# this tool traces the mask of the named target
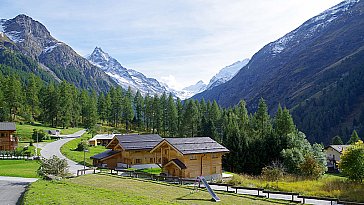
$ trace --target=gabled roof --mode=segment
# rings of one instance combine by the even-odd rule
[[[176,149],[184,155],[189,154],[193,154],[212,153],[225,152],[229,152],[229,150],[215,141],[209,137],[194,137],[192,138],[165,138],[166,141]]]
[[[97,159],[101,160],[99,159],[104,159],[116,154],[120,152],[121,151],[106,150],[108,151],[105,151],[103,152],[90,157],[92,159]]]
[[[178,159],[172,159],[172,160],[168,162],[165,166],[168,166],[169,164],[173,164],[177,166],[177,168],[178,166],[180,170],[185,169],[187,168],[185,164],[183,162]]]
[[[330,145],[324,148],[326,149],[330,147],[337,151],[337,152],[342,153],[343,150],[348,148],[350,145]]]
[[[16,126],[14,122],[0,122],[0,130],[3,131],[16,131]]]
[[[116,134],[98,134],[96,135],[88,141],[98,140],[105,139],[105,140],[110,139],[110,140],[114,138],[115,135],[118,135]]]
[[[115,137],[118,141],[118,144],[125,150],[150,150],[164,139],[159,136],[160,135],[154,134],[139,135],[137,134],[132,134],[130,135],[115,135]]]

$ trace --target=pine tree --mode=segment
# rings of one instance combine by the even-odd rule
[[[332,140],[331,144],[334,145],[343,145],[344,144],[340,136],[336,135],[336,136],[332,138]]]
[[[125,122],[127,134],[131,129],[130,126],[130,124],[134,117],[134,113],[132,105],[132,92],[130,87],[129,86],[128,90],[125,95],[123,101],[123,117]]]
[[[168,99],[167,98],[168,105],[167,103],[168,118],[167,116],[168,124],[168,128],[169,136],[171,137],[175,137],[177,134],[178,130],[177,125],[178,127],[178,113],[176,105],[173,98],[172,94],[170,92]]]
[[[134,102],[135,118],[137,120],[135,120],[138,130],[140,130],[143,126],[143,112],[144,100],[139,90],[138,90],[134,98]]]
[[[92,93],[88,98],[86,108],[85,125],[85,127],[91,130],[94,129],[98,119],[97,110],[97,96],[95,91],[92,91]]]
[[[155,133],[159,134],[161,129],[161,117],[162,113],[160,103],[159,98],[156,94],[153,98],[152,109],[152,127],[153,133]]]
[[[272,129],[272,127],[269,114],[268,113],[268,109],[266,104],[263,98],[261,98],[259,102],[258,109],[256,113],[254,115],[254,126],[255,130],[259,136],[264,138],[266,136],[271,133]]]
[[[34,120],[36,115],[39,111],[39,101],[38,97],[39,93],[39,85],[36,79],[36,76],[32,73],[31,72],[27,87],[26,88],[26,100],[27,104],[30,108],[30,114],[32,118],[31,120],[33,121]]]
[[[188,102],[186,102],[186,108],[184,114],[183,125],[185,132],[184,132],[186,136],[190,137],[194,137],[197,133],[197,126],[198,114],[198,110],[195,104],[195,101],[193,100],[188,100]]]
[[[166,135],[168,124],[168,118],[167,103],[167,99],[165,91],[161,96],[159,100],[159,104],[161,113],[161,132],[158,133],[161,133],[163,137],[166,137]]]
[[[70,90],[70,84],[64,81],[60,84],[60,87],[59,102],[60,108],[60,118],[63,128],[68,128],[66,127],[70,126],[71,118],[71,108],[73,100],[72,97]]]
[[[176,105],[178,118],[177,116],[177,131],[179,136],[182,137],[183,135],[183,122],[184,110],[183,105],[180,99],[181,98],[177,98]]]
[[[7,77],[5,83],[6,81],[4,96],[6,104],[7,109],[9,110],[9,115],[10,113],[9,119],[11,119],[11,121],[15,121],[15,117],[22,105],[22,94],[21,89],[22,87],[20,82],[16,76],[14,75],[10,75],[12,76]]]
[[[350,139],[349,140],[347,144],[354,144],[358,141],[360,140],[360,139],[355,129],[352,134]]]

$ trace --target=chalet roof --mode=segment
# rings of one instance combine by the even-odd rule
[[[173,159],[170,161],[172,161],[178,166],[182,169],[186,169],[187,168],[185,164],[181,161],[178,159]]]
[[[215,141],[209,137],[195,137],[191,138],[165,138],[165,140],[184,155],[187,154],[193,154],[210,153],[225,152],[229,152],[229,150]]]
[[[98,140],[105,139],[105,140],[110,139],[110,140],[114,138],[115,135],[118,135],[116,134],[98,134],[96,135],[88,141]]]
[[[144,135],[133,134],[129,135],[116,135],[115,137],[118,139],[119,143],[123,149],[128,150],[140,150],[151,149],[163,140],[159,135],[155,134],[146,134]]]
[[[100,159],[98,160],[103,159],[109,157],[120,152],[121,151],[108,150],[103,152],[90,157],[92,159]]]
[[[326,149],[330,147],[337,151],[337,152],[342,153],[342,151],[350,146],[351,145],[330,145],[325,148]]]
[[[3,131],[16,131],[16,126],[14,122],[0,122],[0,130]]]

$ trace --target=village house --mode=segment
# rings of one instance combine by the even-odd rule
[[[121,135],[119,134],[98,134],[96,135],[92,138],[89,140],[88,141],[89,145],[92,146],[107,146],[111,141],[114,137],[116,135]]]
[[[325,152],[326,154],[328,171],[331,172],[337,172],[338,170],[337,164],[340,160],[340,156],[342,155],[343,150],[344,150],[351,145],[330,145],[326,147],[325,148]]]
[[[162,138],[158,135],[115,135],[111,142],[106,147],[110,149],[102,153],[92,156],[94,166],[113,168],[124,168],[131,167],[135,168],[162,167],[162,172],[167,175],[185,178],[194,178],[198,176],[203,176],[209,179],[216,179],[221,177],[222,173],[222,156],[230,151],[209,137],[179,138]]]
[[[222,156],[230,151],[209,137],[195,137],[193,138],[166,138],[157,145],[151,150],[157,163],[161,164],[163,172],[168,175],[181,177],[184,178],[194,178],[198,176],[203,176],[208,179],[212,179],[221,178],[222,172]]]
[[[15,123],[11,122],[0,122],[0,150],[15,150],[18,144],[18,139],[14,134],[16,131],[16,127]]]
[[[105,148],[111,149],[102,153],[92,156],[91,159],[93,159],[93,165],[98,167],[119,168],[147,168],[158,167],[154,160],[154,154],[150,153],[150,152],[157,144],[163,140],[159,135],[155,134],[140,135],[136,134],[130,135],[115,135],[111,142]]]

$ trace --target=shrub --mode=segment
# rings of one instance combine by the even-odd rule
[[[267,166],[262,169],[262,175],[261,173],[262,178],[268,181],[277,181],[284,177],[285,171],[282,164],[278,162],[274,162],[272,166]]]
[[[345,150],[344,150],[338,165],[341,170],[341,172],[351,180],[355,181],[359,181],[362,182],[364,178],[364,146],[363,141],[359,140],[359,141],[354,144],[354,145],[349,147]]]
[[[319,161],[314,158],[313,156],[307,155],[304,160],[299,166],[301,174],[302,175],[312,179],[317,179],[321,177],[324,173],[326,171],[326,167],[322,165]]]
[[[41,176],[44,178],[53,178],[50,176],[63,177],[64,177],[68,175],[68,165],[66,160],[65,159],[61,159],[56,156],[52,156],[52,158],[48,159],[43,158],[43,159],[40,160],[40,166],[37,172],[39,176]]]
[[[83,151],[87,149],[88,148],[88,144],[87,141],[83,140],[82,141],[78,143],[76,150],[77,151]]]
[[[32,139],[36,142],[38,137],[38,142],[42,142],[42,141],[50,139],[49,135],[42,130],[33,129]]]

